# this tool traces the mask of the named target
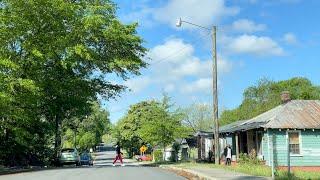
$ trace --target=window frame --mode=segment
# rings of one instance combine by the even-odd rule
[[[286,140],[287,148],[289,148],[287,147],[291,145],[288,145],[289,141],[289,134],[292,133],[298,133],[299,137],[299,154],[292,154],[290,151],[290,156],[294,157],[296,156],[300,157],[298,156],[303,156],[302,151],[302,143],[301,130],[288,130],[286,134],[287,136],[287,142]]]

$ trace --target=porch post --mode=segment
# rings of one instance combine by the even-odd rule
[[[238,132],[235,132],[235,136],[236,148],[236,161],[238,161],[239,157],[239,143]]]

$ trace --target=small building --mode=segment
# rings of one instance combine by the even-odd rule
[[[189,160],[190,156],[190,149],[195,147],[196,146],[196,142],[194,138],[192,137],[188,137],[190,138],[186,138],[176,139],[174,143],[170,145],[165,148],[164,156],[166,161],[170,161],[172,160],[171,158],[174,153],[177,153],[176,161],[185,160]],[[173,148],[174,144],[177,144],[179,149],[178,152],[175,152],[175,149]]]
[[[228,125],[220,127],[220,137],[232,145],[233,153],[236,156],[235,159],[239,158],[239,153],[249,154],[253,154],[263,161],[269,166],[275,165],[276,166],[288,166],[288,164],[292,166],[320,166],[320,100],[294,100],[286,99],[282,104],[249,120],[238,121]]]

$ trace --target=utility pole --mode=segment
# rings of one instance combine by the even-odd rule
[[[214,131],[214,137],[215,155],[215,164],[220,164],[220,160],[219,133],[218,113],[218,108],[217,79],[217,60],[216,41],[216,26],[214,26],[210,29],[211,28],[204,27],[187,21],[183,21],[180,17],[175,25],[180,28],[183,22],[206,30],[209,31],[211,31],[212,37],[213,46],[212,53],[213,63],[212,67],[213,75],[213,111]]]
[[[216,26],[213,26],[212,31],[212,40],[213,44],[212,55],[213,61],[212,65],[213,71],[212,69],[213,75],[213,112],[214,130],[214,138],[215,156],[215,164],[220,164],[220,160],[219,133],[218,113],[218,107],[217,80],[217,59],[216,40]]]

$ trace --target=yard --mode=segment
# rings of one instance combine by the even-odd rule
[[[211,168],[221,168],[227,170],[244,173],[247,174],[258,176],[262,176],[271,177],[272,173],[271,168],[267,166],[249,163],[242,163],[237,165],[227,166],[223,165],[219,165],[204,163],[194,163],[191,162],[187,163],[182,163],[174,165],[177,167],[184,168],[200,167]],[[311,172],[295,170],[291,176],[290,175],[291,178],[288,177],[287,172],[286,170],[277,170],[276,173],[276,179],[319,179],[320,177],[320,172]]]

